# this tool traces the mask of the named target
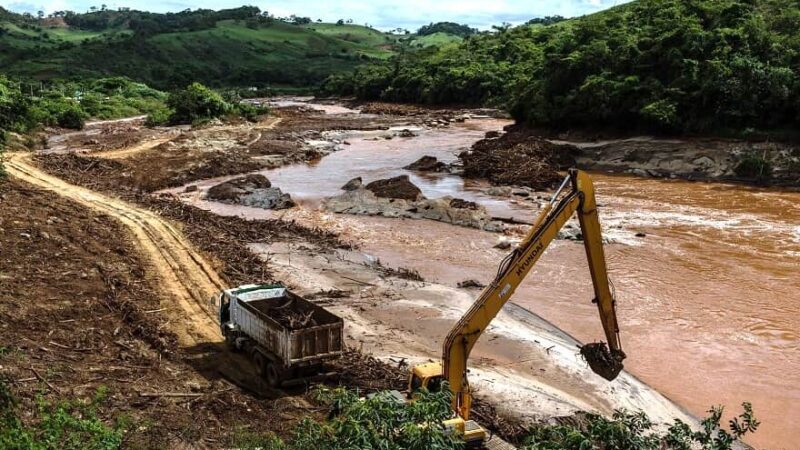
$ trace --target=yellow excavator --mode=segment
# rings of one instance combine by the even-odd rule
[[[598,306],[600,317],[608,344],[601,342],[584,345],[580,351],[593,371],[611,382],[623,368],[622,362],[626,356],[621,347],[614,297],[608,278],[593,183],[585,172],[571,169],[549,204],[545,206],[529,232],[516,248],[502,261],[495,279],[483,291],[470,308],[450,331],[444,343],[442,361],[417,365],[412,368],[409,381],[409,395],[422,388],[437,392],[446,380],[453,395],[452,406],[456,417],[445,422],[445,427],[463,436],[468,446],[481,448],[488,436],[488,432],[470,419],[472,397],[467,377],[467,360],[474,345],[541,256],[543,252],[574,213],[578,216],[594,288],[594,301]],[[562,195],[569,183],[572,189]]]

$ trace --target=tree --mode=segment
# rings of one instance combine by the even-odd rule
[[[85,124],[85,114],[81,108],[76,106],[69,107],[59,114],[57,121],[58,121],[58,125],[64,128],[77,129],[82,129]]]
[[[452,22],[438,22],[423,26],[417,31],[417,35],[424,36],[436,33],[444,33],[458,36],[465,37],[475,34],[477,30],[468,26]]]
[[[195,82],[191,84],[184,89],[171,93],[166,102],[168,107],[172,109],[171,122],[176,123],[189,123],[221,117],[232,111],[232,106],[225,101],[222,96],[203,85]]]

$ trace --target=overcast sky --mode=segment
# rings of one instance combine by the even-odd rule
[[[299,15],[330,22],[340,19],[353,19],[356,24],[368,24],[381,29],[400,27],[414,29],[431,22],[452,21],[483,29],[505,22],[517,24],[535,17],[558,15],[569,17],[581,15],[604,9],[630,0],[540,0],[536,1],[510,0],[345,0],[338,1],[325,0],[276,0],[269,2],[253,2],[249,3],[278,16]],[[122,7],[157,12],[172,12],[196,8],[218,9],[235,7],[248,4],[247,0],[164,0],[157,2],[138,0],[108,0],[105,4],[111,9]],[[47,13],[60,10],[87,11],[90,6],[100,6],[104,1],[75,0],[0,0],[0,5],[15,12],[29,12],[35,15],[41,9]]]

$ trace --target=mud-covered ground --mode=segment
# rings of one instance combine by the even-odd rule
[[[282,164],[316,158],[321,154],[306,144],[322,130],[381,127],[373,117],[369,124],[284,111],[279,121],[272,117],[259,124],[216,125],[204,130],[148,129],[135,121],[90,126],[91,140],[74,134],[55,138],[55,147],[34,157],[14,155],[11,177],[0,184],[0,275],[3,281],[0,335],[0,369],[19,401],[20,416],[30,419],[39,392],[49,401],[91,398],[98,389],[108,389],[108,400],[100,406],[100,417],[108,421],[128,416],[134,425],[126,436],[126,446],[172,448],[186,445],[215,448],[231,445],[241,432],[274,432],[285,436],[301,417],[321,418],[328,414],[308,399],[305,388],[275,392],[257,378],[248,359],[228,352],[218,339],[204,339],[188,330],[198,318],[189,318],[166,289],[157,269],[133,236],[125,217],[147,218],[141,211],[151,211],[174,226],[197,248],[226,286],[276,280],[272,266],[247,248],[254,243],[269,244],[277,240],[329,249],[347,247],[332,234],[277,220],[249,220],[221,217],[169,198],[148,195],[149,191],[197,179],[262,167],[261,156],[279,157],[268,164]],[[404,387],[407,365],[383,362],[350,350],[331,367],[341,375],[331,383],[371,390]],[[508,436],[518,436],[521,428],[496,413],[490,404],[478,402],[477,414],[486,424]],[[120,198],[109,205],[33,172],[32,163],[70,183]],[[329,302],[338,295],[334,290],[310,294],[314,301]],[[412,272],[385,268],[384,276],[414,277]],[[95,203],[121,213],[112,217],[94,209]],[[22,174],[45,188],[18,180]],[[203,326],[213,335],[213,324]],[[279,132],[271,128],[282,122]]]
[[[284,435],[297,420],[316,411],[301,392],[283,398],[266,399],[247,393],[223,378],[216,368],[223,348],[214,345],[180,348],[163,309],[172,307],[130,241],[124,238],[126,230],[112,218],[89,210],[59,196],[13,179],[0,183],[0,274],[3,286],[0,304],[1,373],[10,381],[13,394],[20,400],[19,411],[23,419],[31,417],[39,392],[48,401],[91,399],[100,387],[108,389],[107,401],[100,404],[100,416],[110,421],[127,415],[135,425],[126,436],[126,446],[170,448],[189,443],[212,447],[224,446],[240,426],[253,431],[273,431]],[[235,363],[247,371],[247,362],[236,359]]]

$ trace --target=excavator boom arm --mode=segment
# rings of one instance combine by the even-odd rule
[[[596,301],[610,351],[604,347],[591,347],[592,355],[586,356],[592,369],[609,379],[613,379],[621,369],[621,361],[625,357],[620,346],[614,301],[609,285],[592,182],[588,175],[580,171],[571,170],[568,178],[572,185],[572,191],[556,202],[557,192],[553,200],[540,215],[535,224],[521,243],[503,262],[494,281],[486,287],[479,297],[449,333],[443,347],[443,373],[454,395],[453,404],[456,411],[464,419],[470,418],[471,398],[467,376],[467,362],[470,352],[478,339],[537,262],[548,245],[556,238],[559,231],[574,213],[578,214],[593,283]],[[594,366],[592,356],[604,360]]]

